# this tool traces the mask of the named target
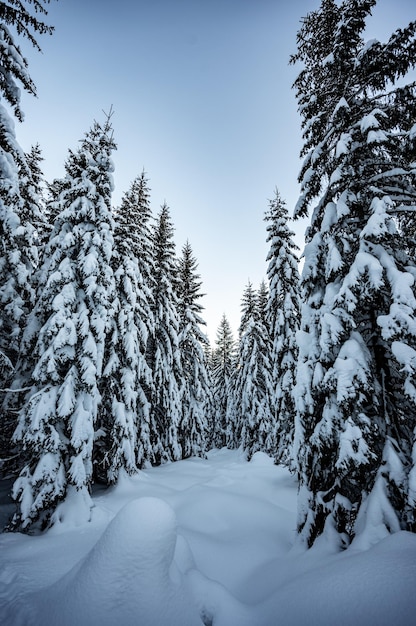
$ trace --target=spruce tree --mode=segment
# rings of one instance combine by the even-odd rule
[[[230,416],[232,409],[232,396],[231,381],[236,363],[235,344],[229,322],[224,313],[217,330],[215,345],[212,355],[212,393],[214,405],[213,426],[213,445],[217,448],[221,448],[225,446],[232,440],[233,434],[233,430],[230,424],[231,420]]]
[[[200,328],[206,324],[201,316],[203,308],[199,300],[203,295],[200,290],[202,283],[197,272],[198,265],[188,241],[182,249],[182,255],[179,260],[178,277],[179,346],[182,372],[181,393],[182,415],[179,431],[180,441],[183,457],[196,456],[204,456],[207,433],[207,423],[205,414],[209,391],[209,387],[204,348],[208,340]]]
[[[273,392],[272,397],[273,426],[268,447],[274,450],[274,456],[277,463],[284,463],[293,468],[293,442],[296,410],[295,406],[294,389],[296,381],[296,370],[298,354],[296,335],[299,329],[300,313],[299,281],[298,260],[296,253],[298,249],[293,240],[294,233],[288,229],[288,214],[285,203],[276,189],[274,198],[270,201],[268,210],[265,215],[267,237],[270,247],[267,257],[269,263],[267,272],[270,287],[266,309],[266,324],[270,334],[271,348],[270,360]]]
[[[179,321],[177,287],[177,262],[175,254],[174,229],[168,205],[164,202],[153,226],[152,233],[154,273],[153,310],[154,325],[147,347],[147,360],[152,372],[153,379],[150,402],[151,406],[150,416],[153,454],[157,464],[168,461],[179,460],[182,456],[182,450],[179,439],[179,431],[182,415],[181,394],[182,366],[179,348]]]
[[[152,374],[146,359],[147,342],[153,330],[152,295],[153,281],[150,236],[150,212],[148,182],[144,172],[133,181],[128,192],[124,195],[120,206],[116,213],[116,223],[114,235],[114,252],[112,263],[115,279],[116,301],[111,333],[107,348],[106,367],[104,372],[105,386],[100,417],[105,436],[101,442],[100,458],[105,482],[115,483],[121,470],[131,474],[144,465],[153,461],[150,427],[150,405],[147,397],[152,384]]]
[[[42,265],[42,256],[50,236],[52,228],[49,217],[47,196],[48,185],[44,178],[42,167],[43,158],[41,149],[39,144],[35,144],[25,156],[29,167],[30,176],[24,176],[22,194],[28,204],[33,206],[34,224],[36,231],[36,238],[39,256],[38,261],[38,266]],[[36,275],[35,280],[34,288],[36,291]]]
[[[9,295],[14,297],[20,308],[18,322],[15,327],[15,334],[12,341],[9,341],[10,366],[6,389],[2,385],[0,395],[0,405],[3,417],[0,439],[4,442],[0,446],[0,450],[4,450],[12,462],[4,462],[2,469],[7,473],[15,474],[17,468],[15,462],[18,456],[11,440],[16,424],[16,416],[23,399],[22,395],[28,383],[28,372],[23,370],[22,365],[25,361],[25,356],[21,349],[21,342],[28,315],[35,302],[39,266],[43,250],[44,234],[47,230],[43,204],[42,181],[42,173],[40,168],[41,156],[39,146],[34,146],[29,154],[25,155],[27,167],[19,167],[19,225],[13,235],[14,243],[16,247],[10,258],[18,259],[19,263],[13,269],[20,273],[20,279],[13,281],[13,270],[9,275],[8,287],[14,282],[14,289]],[[5,324],[14,322],[11,316]],[[9,306],[6,306],[5,312],[7,317]],[[8,270],[14,266],[10,263]]]
[[[36,95],[36,87],[29,74],[27,61],[22,54],[13,31],[20,37],[26,37],[36,49],[40,50],[36,36],[54,31],[37,17],[41,14],[46,15],[45,2],[41,0],[33,2],[10,2],[0,2],[0,64],[1,68],[0,89],[0,238],[1,242],[0,263],[0,448],[0,457],[7,457],[11,431],[14,427],[14,417],[10,410],[11,397],[6,398],[4,390],[12,386],[15,374],[15,368],[19,353],[21,337],[27,314],[33,304],[32,275],[37,262],[36,225],[39,220],[33,190],[30,199],[24,194],[30,190],[29,183],[32,179],[30,165],[16,138],[14,122],[6,107],[10,107],[17,120],[23,121],[23,113],[20,106],[21,88],[31,95]],[[32,4],[35,16],[25,7]]]
[[[253,319],[257,318],[257,295],[251,282],[250,280],[243,292],[241,302],[241,313],[240,324],[238,330],[238,339],[235,356],[236,362],[236,366],[233,370],[229,382],[229,388],[228,419],[227,417],[228,429],[227,446],[230,448],[238,448],[242,442],[242,430],[245,422],[242,407],[244,400],[243,396],[245,392],[244,383],[247,376],[247,370],[243,373],[241,370],[243,363],[243,359],[249,358],[245,339],[245,334]]]
[[[260,284],[259,288],[257,292],[257,308],[258,314],[262,324],[268,329],[267,312],[268,308],[269,296],[269,290],[265,280],[263,279]]]
[[[257,294],[250,280],[247,285],[243,292],[240,309],[241,309],[241,314],[240,325],[238,329],[239,336],[240,340],[246,331],[249,325],[252,318],[258,316],[257,298]]]
[[[240,327],[239,358],[234,389],[234,409],[236,417],[235,432],[235,441],[237,445],[241,444],[249,459],[259,450],[273,455],[273,450],[269,448],[270,436],[273,426],[273,416],[271,408],[271,398],[272,390],[269,337],[268,331],[262,320],[263,312],[259,305],[258,295],[249,281],[243,294],[242,303],[242,318]]]
[[[206,426],[205,443],[205,450],[208,451],[215,447],[214,441],[215,429],[215,403],[213,391],[213,351],[209,339],[203,346],[208,386],[207,391],[204,410]]]
[[[60,210],[45,254],[36,304],[27,324],[23,345],[25,352],[33,363],[30,391],[14,436],[23,449],[26,463],[14,485],[13,494],[18,503],[18,509],[12,525],[25,530],[34,526],[45,526],[68,514],[84,520],[90,516],[90,489],[93,473],[93,445],[102,392],[106,342],[115,310],[114,296],[115,290],[114,276],[110,263],[113,250],[113,219],[111,211],[111,195],[113,187],[111,153],[115,147],[109,116],[102,126],[96,122],[85,136],[77,152],[71,152],[66,163],[67,187],[59,197]]]
[[[348,546],[354,538],[357,545],[366,545],[392,531],[416,529],[415,457],[416,397],[415,389],[416,337],[415,263],[397,225],[399,215],[414,210],[416,194],[415,156],[415,83],[399,86],[397,81],[416,65],[416,21],[393,33],[387,43],[363,41],[363,31],[376,0],[344,0],[339,6],[331,0],[324,0],[319,9],[307,16],[298,34],[298,51],[291,59],[304,65],[294,85],[303,119],[305,160],[300,173],[301,193],[295,214],[306,215],[311,204],[315,206],[308,231],[302,280],[303,300],[297,392],[298,400],[298,420],[296,430],[298,466],[301,484],[298,529],[309,547],[319,535],[336,536],[340,546]]]
[[[45,220],[44,178],[41,165],[43,158],[40,146],[37,144],[32,146],[29,152],[25,154],[28,170],[22,173],[20,180],[21,194],[25,204],[24,214],[33,221],[36,231],[36,237],[39,241],[42,237],[42,234],[46,227]]]

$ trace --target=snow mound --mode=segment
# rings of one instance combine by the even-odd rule
[[[258,466],[273,466],[274,464],[274,459],[272,458],[267,454],[263,452],[259,451],[258,451],[253,454],[253,455],[250,461],[250,463]]]
[[[148,626],[196,626],[203,623],[196,608],[182,571],[183,565],[179,568],[174,561],[177,538],[176,517],[172,508],[165,502],[157,498],[145,497],[130,502],[115,516],[91,551],[67,574],[44,592],[45,601],[40,603],[36,624],[59,624],[63,626],[89,626],[93,624],[133,626],[140,624]],[[182,545],[180,552],[185,552]]]
[[[316,565],[308,572],[299,575],[278,590],[272,601],[264,604],[264,620],[260,619],[261,611],[257,613],[257,624],[262,626],[271,623],[272,615],[279,615],[280,623],[286,626],[298,626],[303,623],[312,626],[392,626],[408,626],[415,623],[416,603],[415,585],[416,581],[416,538],[414,534],[403,531],[387,537],[367,551],[349,550],[337,556],[331,563],[319,565],[319,552],[316,553]],[[313,551],[309,556],[313,560]]]

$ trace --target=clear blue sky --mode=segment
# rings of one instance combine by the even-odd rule
[[[241,294],[249,278],[256,287],[266,275],[266,234],[263,216],[276,185],[291,211],[297,199],[301,134],[296,102],[291,86],[298,70],[288,65],[289,55],[295,51],[296,35],[302,16],[319,6],[319,0],[117,0],[51,0],[47,21],[56,27],[53,37],[41,36],[42,56],[20,42],[38,91],[38,99],[23,95],[24,124],[17,124],[17,138],[25,150],[38,141],[43,151],[46,179],[62,176],[68,148],[74,148],[94,119],[103,120],[103,110],[114,109],[113,123],[118,149],[115,153],[115,206],[136,176],[144,167],[150,180],[154,213],[166,199],[176,227],[177,252],[188,238],[199,264],[204,293],[205,318],[212,342],[222,314],[226,313],[236,334],[239,322]],[[368,30],[368,38],[385,38],[396,28],[416,18],[415,0],[379,0]],[[305,224],[295,224],[300,246]]]

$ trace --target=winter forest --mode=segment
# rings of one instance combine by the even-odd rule
[[[415,554],[416,506],[416,85],[411,77],[416,64],[416,20],[384,42],[364,40],[364,31],[377,0],[321,0],[319,7],[301,20],[291,61],[298,69],[295,90],[303,131],[299,201],[289,210],[277,187],[265,201],[264,226],[268,245],[267,280],[256,286],[248,282],[241,299],[241,321],[236,338],[224,314],[212,346],[204,334],[203,283],[190,241],[177,251],[169,204],[154,209],[151,200],[151,173],[138,172],[118,207],[112,202],[116,141],[112,128],[112,109],[91,124],[75,150],[68,150],[64,179],[43,180],[41,142],[26,154],[19,145],[18,130],[23,118],[19,93],[37,94],[18,40],[25,37],[40,52],[41,37],[54,31],[47,18],[48,0],[7,0],[0,3],[0,241],[0,479],[11,498],[3,535],[5,542],[51,541],[66,520],[87,529],[93,517],[95,493],[104,499],[143,474],[163,476],[178,462],[203,462],[233,450],[244,474],[257,466],[293,481],[297,492],[297,517],[293,543],[297,555],[311,553],[326,542],[336,554],[358,554],[398,533]],[[229,598],[220,611],[222,594],[216,589],[215,601],[199,600],[198,618],[181,615],[176,622],[169,604],[166,621],[147,615],[140,624],[216,624],[302,624],[289,614],[281,621],[238,610]],[[54,624],[59,622],[22,615],[8,591],[9,578],[0,574],[7,624]],[[303,252],[295,245],[290,220],[309,217]],[[171,519],[162,497],[152,503],[152,521]],[[138,523],[144,507],[138,500],[126,505]],[[117,532],[131,533],[126,512]],[[416,569],[407,569],[410,582],[416,583]],[[192,590],[206,588],[193,577]],[[125,613],[123,624],[137,623]],[[62,601],[63,585],[55,592]]]

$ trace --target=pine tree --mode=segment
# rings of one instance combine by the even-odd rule
[[[272,378],[273,429],[268,447],[274,450],[274,456],[277,463],[284,463],[292,467],[293,444],[296,408],[293,391],[296,383],[296,370],[298,354],[296,335],[299,329],[300,310],[298,259],[296,255],[297,247],[293,241],[294,234],[288,228],[288,214],[285,203],[276,189],[274,198],[270,202],[265,217],[267,224],[267,241],[271,245],[266,259],[269,263],[267,270],[270,288],[267,304],[266,324],[270,334]]]
[[[206,324],[201,316],[203,308],[199,301],[203,295],[200,290],[202,283],[197,272],[198,265],[188,241],[182,248],[182,255],[179,260],[178,277],[179,346],[181,359],[181,367],[183,375],[181,390],[182,417],[180,425],[180,441],[183,452],[183,457],[196,456],[204,456],[207,433],[207,424],[205,412],[209,391],[208,376],[204,348],[208,340],[200,328]]]
[[[147,359],[152,372],[153,382],[150,401],[151,407],[150,415],[153,453],[156,463],[178,460],[183,456],[179,440],[180,435],[179,431],[182,414],[181,395],[180,391],[182,376],[179,346],[179,322],[177,288],[177,265],[173,235],[174,229],[171,219],[169,207],[164,202],[158,215],[152,231],[154,274],[153,313],[154,323],[152,335],[148,338]]]
[[[103,405],[107,410],[105,415],[101,415],[101,424],[107,436],[101,441],[100,458],[105,472],[104,481],[111,483],[116,482],[121,469],[131,474],[144,465],[153,461],[150,427],[150,405],[147,397],[152,384],[152,375],[146,360],[147,343],[153,328],[152,299],[153,280],[149,222],[151,217],[148,182],[144,172],[135,179],[117,211],[114,238],[115,251],[112,260],[117,298],[115,315],[112,321],[111,337],[108,343],[105,373],[106,386],[103,392]]]
[[[27,313],[33,303],[34,295],[31,283],[32,274],[37,261],[37,250],[35,238],[37,214],[31,212],[35,206],[23,195],[29,188],[28,182],[31,178],[30,164],[17,141],[13,120],[6,109],[7,105],[11,107],[15,116],[20,121],[24,120],[20,105],[21,87],[32,95],[36,95],[36,88],[28,72],[26,59],[22,55],[11,29],[15,29],[18,35],[27,38],[36,49],[40,50],[35,36],[52,32],[53,28],[46,25],[36,16],[31,15],[23,2],[8,2],[0,2],[0,64],[1,68],[0,95],[6,106],[0,101],[0,238],[1,242],[0,263],[0,417],[0,457],[6,456],[14,420],[9,409],[10,399],[6,397],[3,390],[11,386],[13,382],[21,337]],[[37,14],[46,14],[43,0],[36,0],[33,7]]]
[[[113,247],[113,220],[111,212],[111,194],[113,187],[111,153],[115,147],[109,115],[103,127],[96,122],[85,136],[77,153],[71,152],[66,163],[66,172],[69,184],[59,197],[60,210],[45,255],[44,266],[36,304],[27,326],[24,339],[25,352],[33,361],[30,391],[14,436],[25,452],[27,461],[14,485],[13,494],[19,507],[14,519],[14,527],[25,529],[35,526],[45,526],[67,514],[88,520],[91,502],[89,493],[93,472],[93,444],[102,391],[105,385],[103,377],[106,342],[114,312],[114,278],[110,263]]]
[[[415,263],[397,227],[397,216],[415,206],[416,180],[414,167],[415,143],[415,83],[398,86],[396,81],[415,66],[416,22],[394,33],[386,44],[363,41],[363,32],[375,0],[345,0],[340,4],[324,0],[319,9],[306,17],[298,35],[298,51],[291,60],[305,65],[294,84],[303,118],[305,158],[300,177],[302,187],[296,215],[306,215],[310,205],[316,202],[307,236],[302,283],[303,299],[297,393],[298,398],[297,451],[301,488],[298,528],[305,543],[310,546],[323,532],[337,536],[341,546],[348,546],[351,541],[364,545],[398,529],[416,530],[415,453],[416,402],[415,383],[416,330]]]
[[[249,281],[243,294],[242,303],[242,316],[240,328],[239,358],[234,389],[234,409],[237,420],[235,426],[235,443],[242,445],[249,459],[259,450],[270,454],[274,451],[269,449],[270,435],[273,425],[272,421],[271,398],[272,393],[269,336],[268,331],[262,320],[264,309],[260,309],[258,295]]]
[[[230,415],[232,407],[232,398],[231,381],[235,365],[235,344],[229,322],[224,313],[217,330],[215,345],[212,356],[212,392],[214,403],[214,410],[213,445],[217,448],[221,448],[227,445],[232,437],[232,432],[230,426]]]

